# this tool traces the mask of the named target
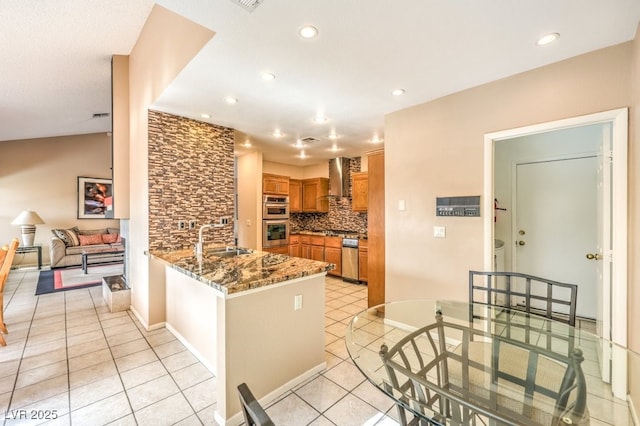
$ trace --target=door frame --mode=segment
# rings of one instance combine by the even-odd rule
[[[569,128],[602,123],[612,123],[612,155],[615,160],[612,167],[612,221],[611,233],[613,241],[612,250],[614,256],[611,285],[611,305],[616,307],[612,314],[610,340],[624,347],[627,347],[627,276],[628,272],[627,233],[627,207],[628,203],[627,196],[628,173],[627,168],[628,130],[628,108],[622,108],[613,110],[496,132],[484,134],[484,177],[482,211],[483,215],[484,268],[492,271],[494,255],[494,153],[496,141]]]

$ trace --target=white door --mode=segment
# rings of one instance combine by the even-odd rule
[[[515,226],[513,232],[515,243],[514,269],[518,272],[539,276],[562,282],[578,284],[578,294],[576,311],[578,316],[595,319],[598,309],[597,262],[587,259],[586,255],[596,250],[598,238],[597,206],[597,175],[598,161],[596,156],[527,163],[516,165]]]

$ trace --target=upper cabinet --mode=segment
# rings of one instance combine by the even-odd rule
[[[263,194],[284,195],[289,195],[289,177],[269,174],[263,174]]]
[[[302,181],[295,179],[289,179],[289,205],[291,213],[297,213],[302,212]]]
[[[328,212],[329,210],[328,194],[329,186],[329,178],[313,178],[311,179],[304,179],[302,182],[302,212]]]
[[[366,212],[368,209],[368,172],[353,172],[352,175],[352,210],[355,212]]]

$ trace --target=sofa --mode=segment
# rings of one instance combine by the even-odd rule
[[[82,255],[83,251],[99,251],[112,248],[113,249],[124,248],[124,239],[120,236],[120,232],[118,228],[107,228],[87,230],[81,230],[76,227],[66,229],[52,229],[52,234],[50,243],[50,256],[51,268],[56,268],[82,265]],[[101,256],[88,259],[89,264],[98,263],[104,263],[114,261],[121,260],[121,256]]]

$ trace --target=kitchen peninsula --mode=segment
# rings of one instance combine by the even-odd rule
[[[241,423],[240,407],[237,395],[237,386],[245,381],[256,396],[266,402],[325,368],[324,337],[324,282],[326,273],[334,266],[332,264],[278,254],[227,247],[205,246],[202,256],[195,256],[193,250],[163,251],[151,252],[151,260],[159,267],[163,267],[166,299],[166,327],[180,339],[216,376],[217,400],[216,420],[220,425]]]

